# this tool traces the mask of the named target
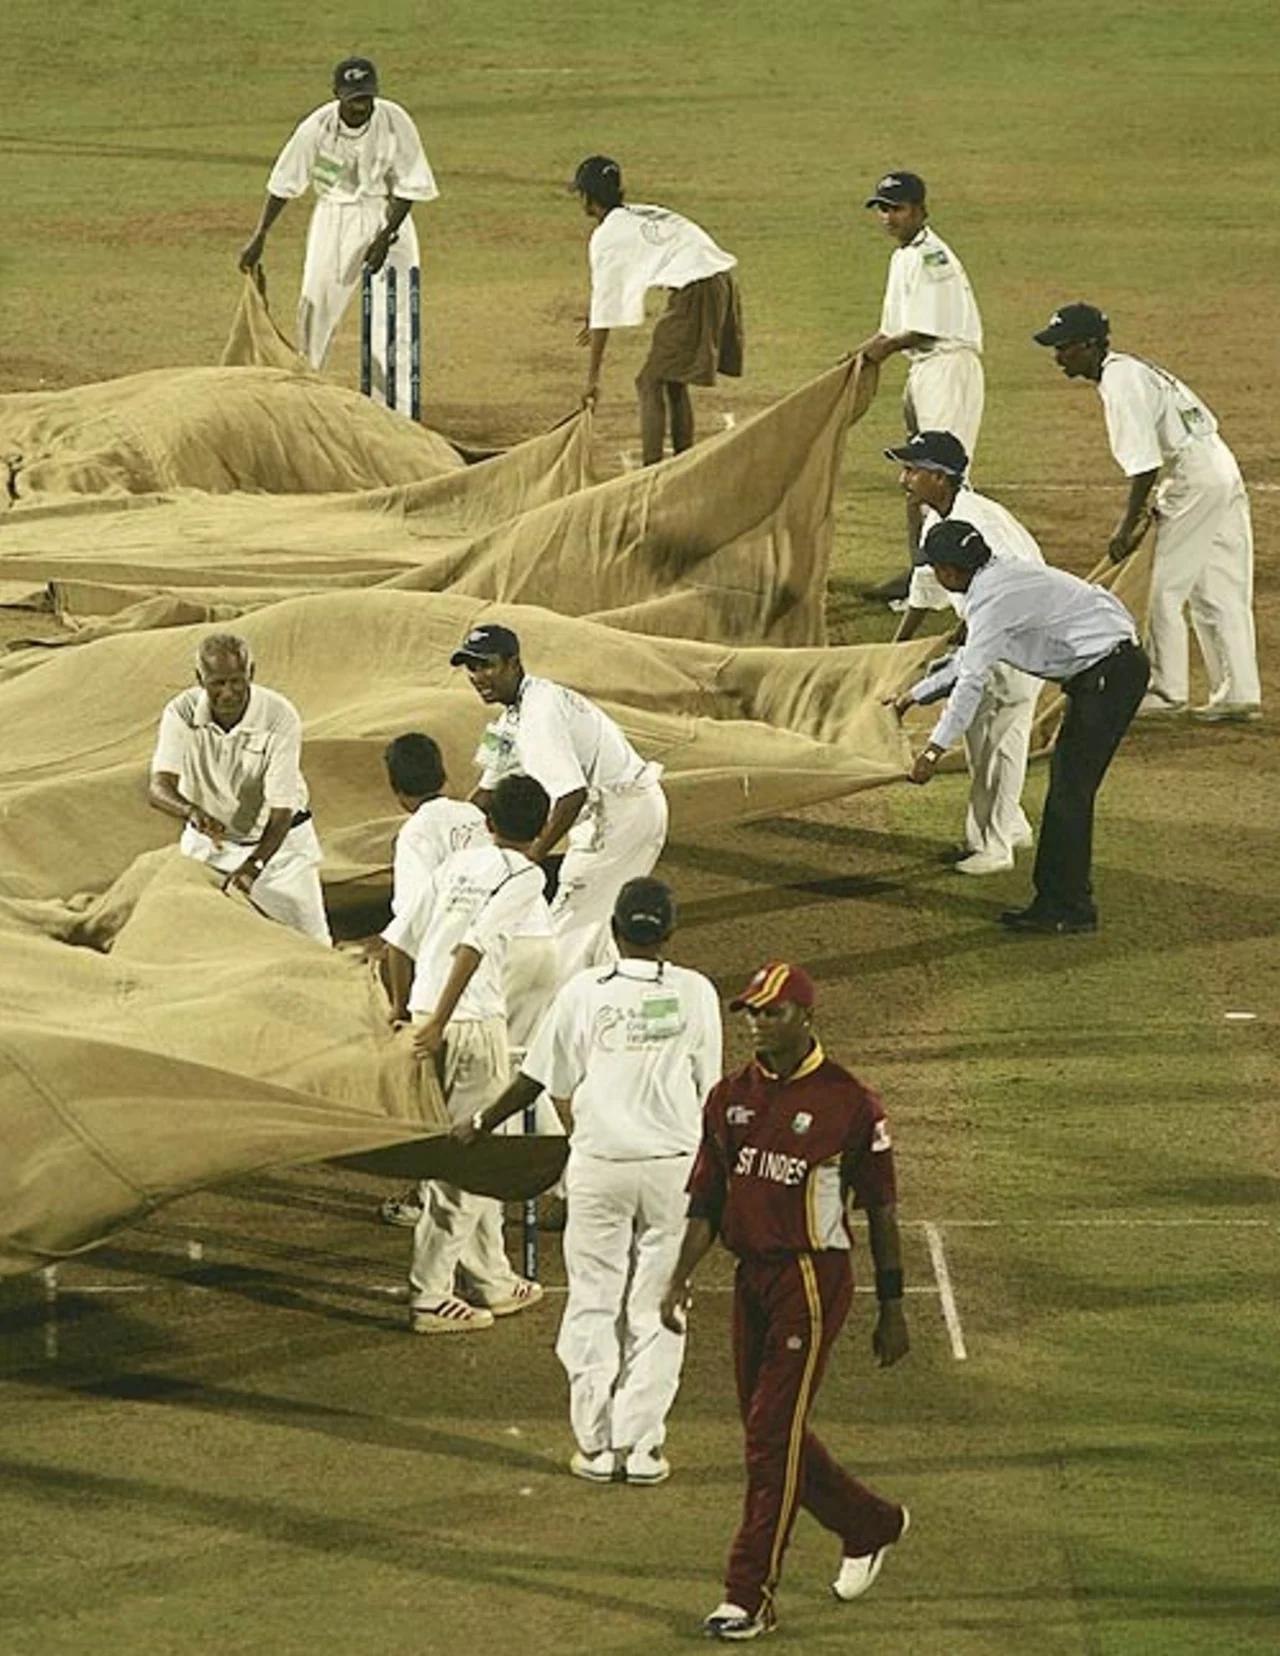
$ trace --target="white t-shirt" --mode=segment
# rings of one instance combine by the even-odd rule
[[[152,773],[176,773],[179,792],[200,810],[226,824],[229,839],[251,845],[261,837],[272,809],[286,808],[295,812],[306,809],[309,795],[299,767],[303,725],[295,708],[283,695],[252,683],[245,713],[231,731],[224,731],[213,719],[206,692],[197,685],[177,695],[163,709],[151,767]]]
[[[968,523],[977,528],[996,558],[1009,558],[1044,564],[1043,555],[1034,537],[1006,508],[965,485],[957,491],[949,516],[954,521]],[[967,594],[950,592],[939,583],[931,565],[918,565],[913,568],[907,603],[917,609],[942,609],[950,606],[961,617],[965,613]],[[921,546],[930,528],[942,520],[940,514],[926,505],[922,514]]]
[[[576,974],[560,989],[521,1065],[522,1073],[541,1084],[553,1098],[572,1098],[574,1151],[612,1161],[694,1154],[700,1142],[703,1100],[722,1074],[722,1022],[718,995],[710,981],[698,972],[664,962],[626,957],[611,968],[592,968]]]
[[[1143,359],[1120,353],[1108,353],[1103,362],[1098,388],[1103,404],[1109,441],[1115,459],[1126,476],[1131,477],[1196,458],[1196,449],[1226,448],[1217,437],[1217,420],[1198,397],[1182,382],[1166,370]]]
[[[616,723],[596,705],[570,688],[527,674],[521,681],[516,701],[488,726],[475,759],[482,769],[479,787],[491,791],[504,775],[520,773],[534,777],[545,789],[552,803],[577,789],[604,792],[624,791],[657,782],[662,767],[643,761]]]
[[[313,188],[318,198],[341,204],[394,195],[404,200],[427,201],[437,198],[439,191],[414,122],[400,105],[378,97],[369,120],[361,127],[353,130],[340,120],[336,99],[312,112],[298,125],[277,159],[267,182],[268,194],[291,200]]]
[[[392,912],[398,916],[411,908],[436,870],[454,852],[489,843],[490,839],[483,814],[474,804],[440,796],[420,804],[398,831],[394,846]]]
[[[927,224],[907,246],[897,248],[891,256],[879,330],[888,336],[914,332],[934,337],[935,344],[903,353],[914,360],[937,351],[971,350],[981,353],[983,342],[982,324],[973,292],[961,262]]]
[[[592,233],[589,244],[591,283],[590,326],[596,329],[642,325],[644,320],[645,296],[650,287],[681,288],[737,266],[737,260],[722,249],[696,224],[679,214],[657,206],[627,204],[612,209]]]
[[[482,957],[453,1012],[451,1022],[507,1017],[503,975],[508,939],[546,910],[543,871],[520,852],[490,843],[452,853],[428,878],[411,908],[395,915],[381,936],[414,960],[416,967],[408,1003],[410,1012],[432,1013],[439,1000],[459,946],[471,947]]]

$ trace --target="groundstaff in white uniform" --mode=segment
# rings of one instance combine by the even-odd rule
[[[492,843],[453,852],[426,881],[410,909],[395,916],[382,935],[388,944],[388,974],[393,1019],[412,1018],[414,1052],[423,1062],[435,1062],[452,1120],[465,1122],[499,1096],[510,1074],[502,965],[511,935],[533,917],[544,900],[542,871],[526,853],[545,822],[548,805],[545,790],[531,777],[510,775],[496,786],[486,808]],[[503,1248],[501,1203],[437,1180],[423,1185],[423,1210],[415,1228],[410,1285],[410,1325],[416,1333],[466,1332],[491,1326],[495,1317],[521,1311],[542,1298],[542,1289],[513,1272]],[[464,1266],[473,1304],[457,1293],[456,1273]]]
[[[635,381],[640,406],[642,458],[646,466],[662,460],[668,419],[673,453],[686,451],[694,442],[694,416],[689,385],[715,385],[719,372],[735,378],[742,374],[744,345],[741,305],[735,270],[738,261],[689,218],[658,205],[625,203],[620,165],[610,157],[595,154],[580,163],[570,188],[595,226],[589,241],[591,290],[588,319],[578,341],[591,347],[583,404],[594,407],[599,391],[600,374],[610,330],[644,323],[646,293],[654,288],[667,292],[666,310],[656,323],[648,355]]]
[[[593,703],[567,687],[525,673],[515,632],[496,624],[474,627],[451,657],[452,666],[464,666],[481,701],[502,711],[487,729],[477,757],[482,773],[473,797],[482,809],[500,778],[512,774],[527,774],[540,780],[553,804],[545,826],[529,850],[534,860],[543,861],[567,832],[568,842],[551,911],[563,976],[615,955],[609,925],[615,895],[626,880],[650,873],[667,838],[668,805],[660,783],[662,767],[639,756],[615,722]]]
[[[243,892],[262,913],[329,946],[330,939],[318,870],[322,857],[300,768],[302,725],[297,711],[284,696],[253,683],[253,659],[247,640],[232,634],[212,634],[201,641],[196,658],[197,686],[174,697],[164,708],[151,767],[149,799],[154,808],[184,821],[180,851],[226,876],[225,884]]]
[[[1184,712],[1189,698],[1189,647],[1184,612],[1188,608],[1209,679],[1209,699],[1191,715],[1206,722],[1254,720],[1260,716],[1261,694],[1253,613],[1253,535],[1248,498],[1236,459],[1219,435],[1216,418],[1185,384],[1161,367],[1137,357],[1110,351],[1108,316],[1089,303],[1063,305],[1034,340],[1052,348],[1066,377],[1088,379],[1099,387],[1112,454],[1130,482],[1129,501],[1108,546],[1113,561],[1119,562],[1141,543],[1149,500],[1153,502],[1156,530],[1146,641],[1153,676],[1141,713]]]
[[[240,254],[240,267],[248,272],[260,265],[269,229],[289,201],[313,189],[317,198],[309,228],[297,320],[298,346],[317,370],[323,366],[331,341],[366,264],[375,275],[389,266],[397,271],[397,402],[406,408],[409,379],[409,270],[420,263],[419,244],[410,214],[413,203],[434,200],[439,192],[414,122],[400,105],[378,96],[377,70],[367,58],[348,58],[334,70],[334,98],[301,121],[278,158],[268,180],[266,198],[254,236]],[[374,393],[386,399],[386,277],[374,283],[372,339]]]
[[[1032,844],[1033,832],[1021,804],[1035,707],[1042,687],[1041,681],[1002,661],[990,667],[979,708],[962,737],[971,779],[965,827],[965,853],[954,866],[967,876],[994,873],[1013,867],[1015,848]],[[1043,564],[1043,556],[1034,538],[1005,508],[965,485],[968,457],[960,440],[948,431],[927,431],[916,434],[903,446],[885,450],[886,457],[901,463],[901,486],[922,512],[922,539],[933,525],[946,517],[970,523],[980,531],[994,557]],[[968,595],[943,589],[920,547],[917,551],[905,608],[894,641],[912,639],[929,610],[950,609],[963,619]]]
[[[401,807],[411,814],[395,836],[391,908],[394,917],[410,912],[442,864],[455,852],[492,843],[484,815],[474,803],[450,798],[443,791],[447,781],[442,754],[435,740],[423,732],[409,732],[394,738],[383,754],[390,787]],[[546,903],[534,907],[523,927],[508,939],[503,969],[509,1055],[517,1065],[560,982],[557,948]],[[418,1184],[378,1205],[380,1217],[388,1224],[413,1227],[421,1216],[423,1200]],[[552,1134],[563,1131],[550,1101],[542,1100],[537,1109],[537,1131]]]
[[[500,1100],[456,1133],[464,1142],[520,1109],[543,1087],[571,1111],[571,1150],[566,1174],[568,1221],[563,1244],[569,1292],[556,1350],[569,1376],[571,1422],[578,1445],[570,1469],[588,1481],[657,1484],[670,1475],[664,1452],[665,1420],[678,1388],[685,1338],[661,1325],[660,1301],[680,1248],[686,1207],[685,1188],[700,1137],[702,1102],[721,1074],[722,1032],[718,995],[709,980],[664,958],[676,913],[669,888],[652,878],[629,880],[618,895],[611,924],[621,956],[613,966],[580,972],[561,988],[515,1080]]]
[[[901,351],[909,365],[902,398],[907,436],[923,430],[947,430],[959,438],[973,464],[984,408],[983,331],[976,300],[963,267],[953,250],[929,227],[925,181],[912,172],[898,170],[881,177],[864,206],[877,211],[882,228],[897,245],[890,259],[879,330],[852,350],[879,364]],[[907,498],[907,548],[913,558],[922,532],[917,505]],[[902,574],[876,590],[881,597],[903,597],[909,576]]]

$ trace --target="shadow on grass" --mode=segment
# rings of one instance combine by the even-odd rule
[[[136,1477],[102,1474],[3,1459],[0,1469],[6,1488],[81,1511],[87,1508],[118,1509],[221,1529],[259,1541],[319,1554],[412,1570],[422,1568],[472,1590],[501,1589],[523,1592],[584,1610],[628,1615],[673,1632],[688,1629],[688,1614],[652,1602],[653,1585],[682,1575],[680,1569],[645,1567],[625,1558],[593,1559],[593,1569],[638,1583],[642,1590],[633,1598],[567,1582],[562,1577],[583,1575],[582,1555],[542,1553],[518,1564],[497,1562],[489,1548],[467,1546],[457,1529],[447,1536],[434,1527],[425,1531],[413,1525],[414,1502],[399,1504],[402,1521],[397,1528],[380,1527],[368,1518],[309,1513],[268,1498],[227,1495]],[[526,1472],[545,1468],[509,1458],[495,1462]],[[131,1582],[133,1593],[150,1593],[151,1587],[144,1571]],[[447,1501],[439,1508],[439,1524],[448,1526],[452,1509]],[[14,1605],[8,1613],[31,1614],[31,1606]],[[557,1580],[538,1579],[554,1570]]]

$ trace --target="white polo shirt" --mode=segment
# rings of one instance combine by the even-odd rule
[[[973,291],[960,261],[946,243],[926,224],[909,244],[897,248],[891,255],[879,331],[889,336],[912,332],[933,336],[935,344],[904,352],[907,357],[915,360],[939,351],[970,350],[980,353],[983,345],[982,324]]]
[[[317,197],[339,205],[392,195],[408,201],[430,201],[440,194],[413,120],[400,105],[380,97],[375,99],[371,117],[360,129],[349,128],[339,117],[337,99],[320,107],[301,121],[281,152],[268,178],[267,193],[280,198],[295,199],[312,187]]]
[[[502,975],[509,937],[545,916],[544,872],[520,852],[489,843],[453,853],[428,877],[410,909],[395,915],[381,936],[416,962],[408,1005],[411,1012],[433,1013],[448,978],[458,946],[467,945],[480,955],[480,961],[453,1013],[451,1023],[507,1017]]]
[[[473,803],[438,796],[419,805],[398,831],[394,845],[392,911],[397,917],[413,906],[431,877],[446,859],[455,852],[491,842],[483,814]]]
[[[624,1161],[694,1154],[700,1141],[703,1102],[722,1073],[722,1025],[719,998],[713,984],[699,972],[667,963],[626,957],[611,968],[594,967],[577,974],[560,989],[521,1064],[522,1073],[541,1084],[553,1098],[572,1098],[574,1152],[605,1159]]]
[[[642,760],[616,723],[596,705],[570,688],[528,674],[522,679],[516,698],[487,729],[475,759],[482,769],[479,787],[491,791],[504,775],[520,773],[534,777],[545,789],[552,802],[583,788],[604,793],[628,791],[658,782],[662,767]]]
[[[978,530],[996,558],[1020,560],[1043,565],[1043,555],[1034,537],[1005,507],[963,484],[956,494],[949,516],[952,520],[970,524]],[[968,594],[951,592],[941,586],[930,564],[920,564],[913,568],[908,594],[909,607],[935,610],[950,607],[961,617],[965,612]],[[922,514],[921,546],[930,529],[943,518],[932,507],[924,506]]]
[[[1173,374],[1155,364],[1128,354],[1109,352],[1104,359],[1097,388],[1103,404],[1108,437],[1113,456],[1126,476],[1132,477],[1164,467],[1183,470],[1207,463],[1216,468],[1225,464],[1238,473],[1234,457],[1218,435],[1217,419],[1191,390]]]
[[[150,771],[176,773],[179,792],[200,810],[226,824],[229,839],[251,845],[261,837],[272,809],[305,810],[309,795],[299,767],[303,725],[295,708],[283,695],[252,683],[245,712],[231,731],[224,731],[214,720],[206,692],[197,685],[177,695],[163,709]]]
[[[737,259],[723,250],[697,224],[679,214],[655,205],[623,204],[611,210],[593,232],[588,246],[591,278],[590,327],[597,329],[642,325],[644,320],[646,292],[651,287],[681,288],[737,266]]]

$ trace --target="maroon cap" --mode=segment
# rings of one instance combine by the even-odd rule
[[[746,1009],[755,1011],[785,1003],[811,1009],[815,999],[815,987],[812,979],[804,969],[784,962],[771,962],[761,967],[754,975],[744,990],[730,1002],[730,1011]]]

